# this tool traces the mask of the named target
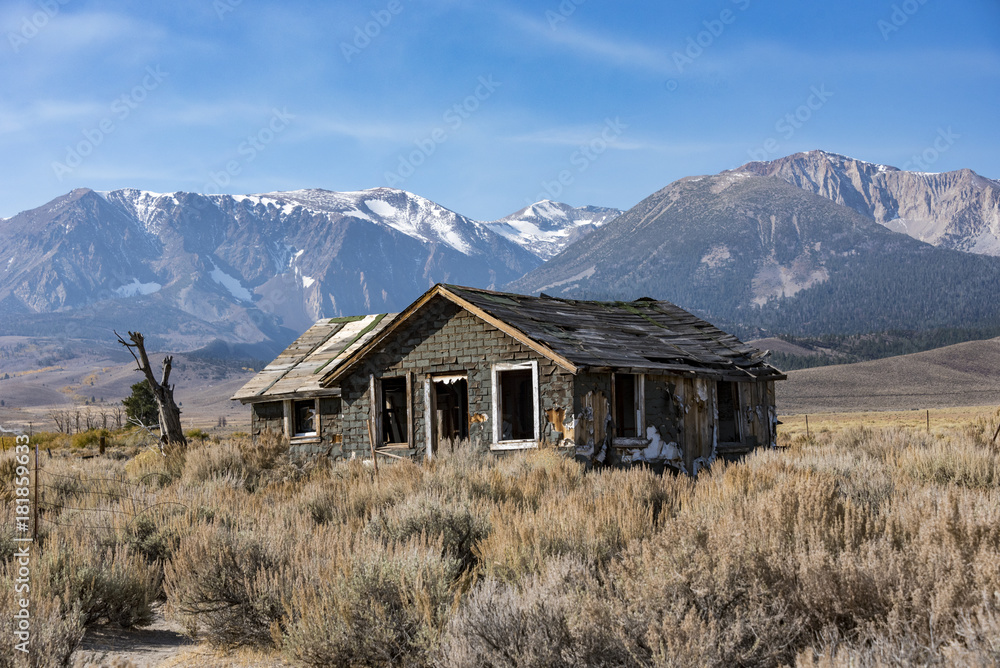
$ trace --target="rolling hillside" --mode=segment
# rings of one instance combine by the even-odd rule
[[[896,410],[1000,404],[1000,338],[957,344],[929,351],[865,362],[791,371],[788,380],[778,383],[777,399],[779,413],[804,413],[867,410]]]

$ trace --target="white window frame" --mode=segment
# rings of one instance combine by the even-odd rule
[[[311,399],[307,398],[303,399],[284,400],[284,422],[285,432],[291,442],[316,441],[320,439],[321,420],[320,405],[320,399],[318,397]],[[295,420],[294,407],[297,402],[311,400],[314,402],[315,419],[315,430],[311,432],[295,433]]]
[[[491,389],[492,395],[493,441],[491,445],[491,450],[513,450],[537,448],[541,438],[540,401],[540,393],[538,369],[538,361],[533,361],[498,363],[494,364],[491,371],[492,381]],[[499,378],[500,372],[522,370],[530,369],[532,373],[532,402],[534,433],[534,439],[501,441],[502,416],[500,410],[500,391]]]

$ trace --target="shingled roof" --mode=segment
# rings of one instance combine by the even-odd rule
[[[481,317],[572,372],[612,369],[630,373],[659,373],[709,376],[731,380],[784,379],[784,375],[774,367],[763,362],[764,353],[671,303],[645,298],[630,302],[605,302],[562,299],[543,295],[537,297],[440,284],[423,295],[378,336],[343,362],[321,382],[329,387],[351,367],[432,298],[440,296]]]
[[[350,355],[358,350],[389,325],[397,314],[373,314],[363,316],[325,319],[318,321],[237,392],[231,399],[246,403],[259,401],[332,394],[329,389],[321,389],[319,383],[324,373],[333,369]]]

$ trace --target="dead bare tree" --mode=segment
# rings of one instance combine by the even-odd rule
[[[169,385],[169,379],[172,363],[172,356],[166,356],[163,361],[161,378],[159,382],[154,377],[144,345],[144,338],[140,332],[128,332],[130,343],[125,340],[116,331],[115,333],[120,343],[128,349],[138,365],[138,370],[144,374],[158,407],[158,417],[161,435],[160,440],[167,444],[177,444],[183,447],[187,445],[180,421],[180,410],[173,398],[173,386]]]
[[[117,404],[112,407],[112,413],[114,420],[116,429],[121,431],[123,424],[124,414],[124,410],[120,404]]]
[[[53,410],[49,412],[49,417],[52,419],[60,433],[67,433],[67,419],[64,411]]]

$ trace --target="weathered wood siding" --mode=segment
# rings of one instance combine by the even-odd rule
[[[773,445],[775,441],[774,423],[776,419],[775,406],[775,385],[773,381],[758,383],[739,383],[740,405],[740,415],[744,436],[744,442],[751,447]]]
[[[593,446],[599,449],[607,434],[607,418],[611,412],[611,373],[578,373],[575,378],[573,393],[573,415],[576,416],[574,432],[572,437],[577,446]]]

